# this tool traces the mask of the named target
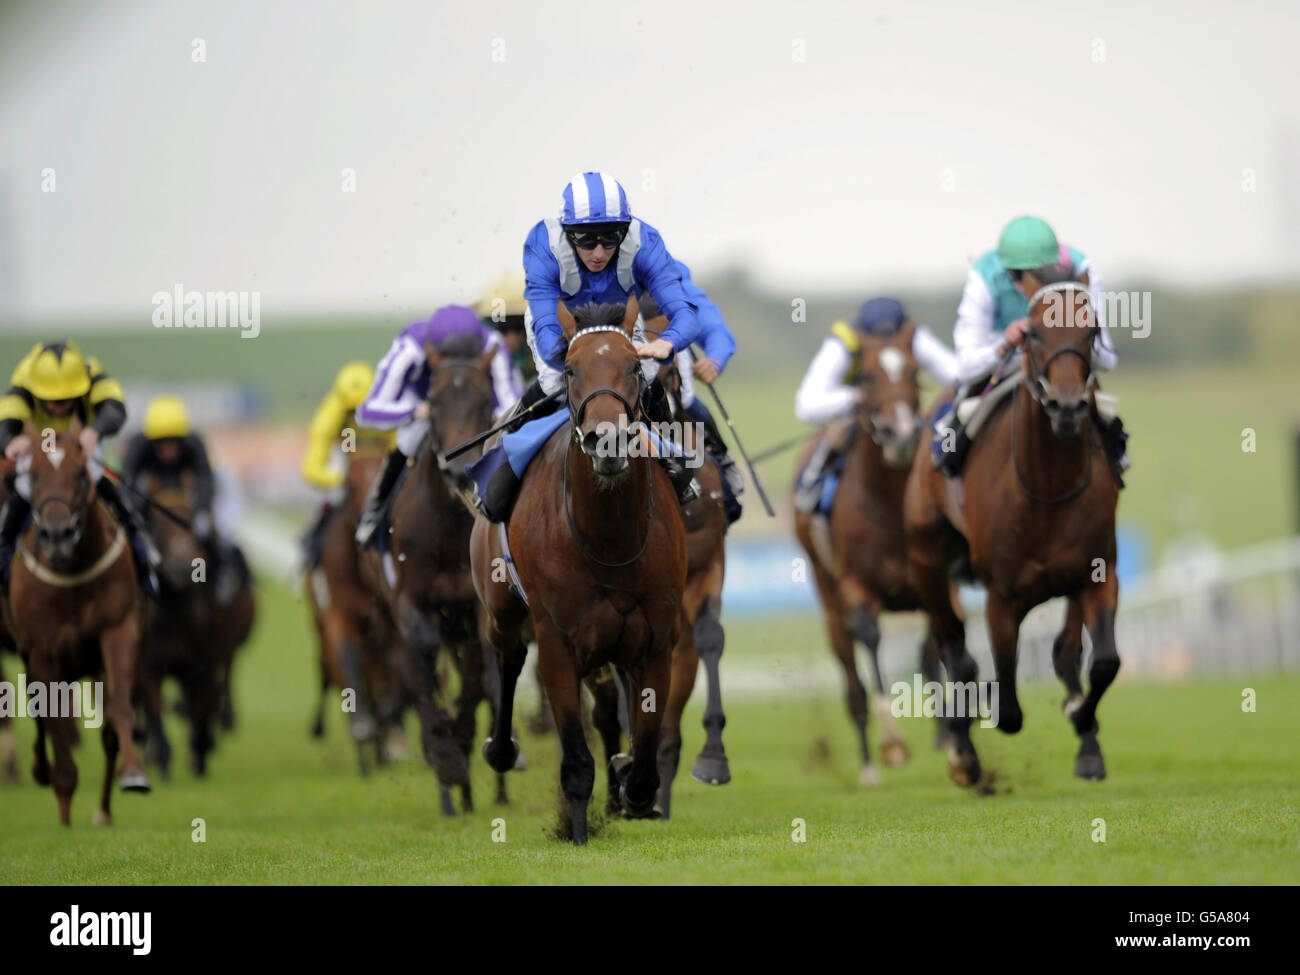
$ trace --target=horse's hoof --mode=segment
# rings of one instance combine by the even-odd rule
[[[858,786],[864,788],[874,788],[880,786],[882,782],[881,774],[878,767],[873,764],[863,765],[860,771],[858,778]]]
[[[151,784],[146,774],[141,769],[122,773],[119,780],[120,787],[123,791],[147,794],[151,791]]]
[[[1024,720],[1022,711],[1018,707],[1014,710],[1005,710],[998,716],[997,729],[1002,733],[1011,735],[1019,733],[1023,727]]]
[[[905,744],[899,737],[885,741],[881,748],[881,760],[886,766],[897,768],[907,764],[910,756]]]
[[[520,751],[518,744],[513,738],[508,742],[509,747],[504,754],[497,754],[494,750],[494,738],[488,737],[484,742],[482,749],[483,757],[494,771],[505,772],[513,769],[519,757]]]
[[[1094,737],[1082,742],[1077,756],[1074,771],[1075,776],[1082,779],[1096,781],[1103,780],[1106,776],[1106,770],[1102,754],[1098,743]]]
[[[702,752],[695,761],[691,770],[691,777],[698,782],[709,785],[725,785],[731,781],[731,775],[726,754],[712,755]]]
[[[111,815],[101,809],[96,809],[93,815],[93,824],[96,826],[112,826],[112,821]]]
[[[978,758],[973,752],[965,755],[959,753],[954,749],[950,749],[948,757],[948,766],[950,778],[960,787],[967,788],[974,786],[979,782],[981,771]]]
[[[48,787],[51,780],[49,766],[33,765],[32,770],[32,775],[33,779],[38,785]]]
[[[657,792],[652,794],[648,799],[640,803],[634,803],[629,799],[626,788],[626,782],[620,786],[620,802],[624,818],[631,819],[660,819],[660,813],[656,806]]]

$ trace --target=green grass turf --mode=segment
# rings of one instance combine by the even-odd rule
[[[315,654],[304,607],[287,590],[264,586],[260,626],[236,673],[240,728],[220,743],[208,780],[198,781],[183,766],[183,729],[174,718],[169,726],[179,757],[173,779],[145,797],[115,793],[112,829],[89,825],[103,766],[96,733],[86,733],[71,830],[58,827],[54,795],[29,780],[31,722],[18,722],[24,782],[0,788],[0,883],[108,884],[405,883],[1092,883],[1167,884],[1295,882],[1299,858],[1297,677],[1159,685],[1117,684],[1100,712],[1110,780],[1096,785],[1071,776],[1075,740],[1059,710],[1060,687],[1040,684],[1023,688],[1026,729],[1013,739],[981,728],[974,733],[986,765],[998,773],[998,794],[982,798],[949,784],[927,720],[902,720],[914,761],[902,770],[886,770],[880,789],[858,789],[856,751],[841,696],[796,700],[731,699],[726,737],[735,780],[726,787],[705,787],[680,774],[671,822],[611,822],[582,850],[552,839],[559,754],[554,740],[521,734],[530,769],[509,775],[513,804],[504,810],[492,805],[492,777],[476,754],[473,765],[478,811],[464,818],[441,819],[432,773],[413,759],[360,779],[339,713],[330,713],[325,741],[308,738]],[[725,667],[769,662],[798,640],[798,655],[826,654],[816,619],[804,616],[774,627],[763,621],[731,621]],[[699,698],[687,713],[684,771],[701,745]],[[1241,687],[1247,683],[1258,691],[1258,712],[1241,712]],[[206,820],[207,843],[191,842],[192,819]],[[790,839],[795,818],[806,822],[807,843]],[[1106,820],[1106,844],[1091,841],[1096,818]],[[491,841],[495,817],[505,819],[506,842]]]

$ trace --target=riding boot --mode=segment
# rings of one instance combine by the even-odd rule
[[[0,594],[8,594],[11,563],[15,554],[15,548],[18,536],[26,522],[31,510],[31,504],[19,494],[13,493],[0,512]]]
[[[127,504],[116,483],[102,475],[97,484],[98,495],[106,502],[121,526],[127,532],[141,585],[150,596],[156,598],[159,592],[157,571],[161,564],[161,557],[153,543],[141,518],[134,508]]]
[[[1103,440],[1112,472],[1119,488],[1125,488],[1125,483],[1121,475],[1131,467],[1126,447],[1129,434],[1124,431],[1122,420],[1116,415],[1103,429]]]
[[[380,522],[390,494],[407,459],[400,449],[393,448],[386,457],[384,467],[372,483],[355,534],[356,541],[364,548],[371,545]]]
[[[510,425],[506,428],[506,432],[515,432],[527,421],[551,414],[560,406],[559,400],[551,400],[548,404],[537,406],[548,398],[540,384],[540,379],[534,379],[509,414]],[[533,409],[524,420],[523,415],[528,409]]]
[[[321,503],[316,519],[303,537],[301,542],[306,568],[310,572],[319,566],[323,550],[325,530],[334,508],[330,502],[326,501]]]
[[[705,448],[717,461],[727,485],[732,495],[738,497],[743,493],[745,484],[743,475],[730,454],[714,418],[710,412],[704,409],[703,413],[704,443]]]
[[[667,455],[656,458],[669,477],[677,493],[679,502],[683,507],[700,498],[702,492],[699,483],[695,478],[682,457]],[[657,424],[666,424],[671,422],[671,414],[666,392],[656,378],[647,388],[644,400],[644,410],[651,422]]]

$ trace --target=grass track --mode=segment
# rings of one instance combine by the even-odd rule
[[[672,822],[612,822],[583,850],[551,840],[559,762],[554,740],[522,736],[530,770],[510,775],[513,804],[504,811],[492,804],[491,775],[475,756],[476,813],[450,822],[439,817],[432,773],[410,760],[361,781],[338,714],[331,714],[324,742],[307,737],[313,667],[305,611],[290,592],[269,585],[263,589],[263,619],[237,673],[241,728],[220,744],[208,781],[197,781],[182,766],[149,797],[114,795],[115,826],[107,831],[89,825],[103,764],[96,733],[86,734],[71,831],[58,828],[53,794],[29,780],[31,722],[18,722],[25,782],[0,788],[0,883],[108,884],[413,883],[1159,883],[1293,883],[1300,872],[1300,720],[1293,705],[1300,679],[1230,680],[1167,686],[1116,684],[1102,706],[1102,741],[1112,778],[1101,784],[1079,783],[1070,773],[1076,741],[1059,712],[1060,687],[1038,684],[1023,690],[1026,729],[1013,739],[979,729],[975,739],[987,765],[998,770],[1000,795],[981,799],[948,784],[926,720],[902,721],[914,761],[872,792],[857,789],[855,748],[842,698],[729,701],[726,737],[735,781],[723,788],[704,787],[679,775]],[[724,666],[775,664],[826,653],[815,619],[773,627],[757,621],[732,623]],[[701,743],[699,696],[687,715],[686,769]],[[1258,713],[1241,713],[1241,687],[1258,690]],[[207,843],[191,842],[191,820],[206,820]],[[492,820],[506,819],[506,843],[491,842]],[[1092,843],[1093,819],[1106,820],[1107,843]],[[807,843],[790,840],[795,817],[807,822]],[[173,746],[183,744],[182,727],[172,722]]]

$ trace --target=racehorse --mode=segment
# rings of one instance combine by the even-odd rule
[[[722,473],[711,460],[696,469],[702,495],[681,510],[686,533],[687,575],[678,640],[673,648],[669,698],[664,717],[659,748],[660,789],[658,807],[664,819],[671,816],[671,787],[677,772],[682,741],[681,716],[693,691],[700,662],[704,662],[708,686],[703,724],[707,738],[690,771],[693,778],[705,784],[721,785],[731,781],[729,765],[722,739],[725,717],[721,701],[719,666],[726,636],[721,621],[721,596],[725,571],[726,512],[723,503]],[[681,424],[679,445],[688,453],[707,461],[703,440],[681,406],[681,377],[674,360],[660,366],[658,378],[667,395],[672,423]],[[612,702],[599,702],[594,715],[610,758],[617,752],[619,726],[608,719],[618,717],[617,698]],[[646,323],[646,338],[655,339],[667,324],[666,317],[659,316]],[[615,682],[605,681],[592,693],[617,693]],[[610,807],[617,803],[616,784],[611,763]]]
[[[1053,647],[1054,666],[1068,693],[1063,708],[1081,741],[1073,772],[1080,778],[1099,780],[1107,774],[1097,736],[1096,707],[1120,668],[1114,629],[1117,600],[1115,518],[1118,493],[1096,425],[1092,350],[1099,333],[1084,280],[1042,280],[1026,272],[1030,288],[1029,325],[1011,403],[991,416],[970,447],[961,484],[948,481],[920,451],[909,478],[904,509],[910,571],[943,654],[950,680],[973,691],[978,668],[965,647],[964,624],[951,603],[947,567],[968,552],[971,569],[988,591],[986,614],[998,683],[998,728],[1009,735],[1020,730],[1023,720],[1015,685],[1019,625],[1031,608],[1058,595],[1067,598],[1066,621]],[[971,707],[948,717],[954,740],[949,751],[949,774],[960,786],[974,785],[982,777],[979,760],[970,738]],[[1086,623],[1092,642],[1088,692],[1081,685],[1082,632]]]
[[[12,718],[8,713],[0,715],[0,781],[17,784],[20,780]],[[3,654],[7,652],[17,655],[18,649],[6,625],[4,612],[0,610],[0,685],[5,682],[3,667]],[[0,510],[9,498],[9,491],[4,482],[6,479],[0,479]]]
[[[864,395],[848,429],[819,436],[845,435],[852,438],[843,456],[843,468],[828,518],[796,510],[795,532],[811,563],[831,647],[844,672],[850,716],[856,728],[862,759],[858,785],[866,787],[880,784],[880,772],[872,760],[867,741],[868,695],[856,667],[855,644],[860,642],[868,651],[874,679],[874,712],[883,729],[881,757],[886,766],[902,766],[908,759],[908,750],[896,727],[878,658],[881,612],[919,611],[922,607],[908,580],[902,513],[904,492],[921,430],[916,362],[912,349],[915,326],[909,322],[893,336],[863,335],[857,376]],[[922,646],[922,668],[930,678],[937,670],[937,652],[928,636]],[[819,444],[814,439],[799,470]]]
[[[464,812],[473,808],[468,766],[478,705],[486,699],[495,704],[483,685],[485,660],[478,631],[477,604],[470,571],[469,538],[473,520],[459,493],[473,484],[463,468],[476,456],[473,452],[446,466],[439,462],[439,451],[467,440],[492,425],[494,401],[489,369],[495,348],[482,353],[476,339],[452,338],[439,349],[425,347],[431,374],[427,399],[430,407],[429,433],[394,494],[389,535],[390,553],[387,560],[371,549],[363,562],[369,583],[384,599],[396,628],[413,654],[413,698],[420,719],[425,757],[438,775],[442,813],[456,815],[450,789],[460,787]],[[442,705],[436,658],[444,647],[456,658],[460,684],[454,718]],[[498,777],[497,801],[505,802],[504,775]]]
[[[149,528],[162,556],[159,599],[142,641],[137,683],[145,713],[147,753],[157,763],[165,779],[169,776],[171,752],[163,721],[163,681],[170,677],[180,684],[184,713],[190,725],[190,767],[199,776],[207,774],[207,757],[215,745],[215,730],[220,721],[223,696],[228,690],[230,664],[235,650],[248,637],[255,609],[251,587],[243,584],[226,606],[219,603],[207,571],[210,553],[201,547],[192,530],[174,519],[190,524],[195,518],[191,503],[192,475],[184,474],[177,485],[164,485],[156,474],[147,479],[145,493],[158,505],[150,507]],[[175,518],[166,517],[157,506],[165,507]]]
[[[312,732],[317,738],[324,734],[324,701],[331,686],[341,693],[351,689],[356,695],[348,712],[350,733],[357,747],[359,769],[364,776],[370,772],[372,751],[375,763],[384,765],[390,756],[385,734],[392,733],[398,741],[403,700],[397,671],[404,648],[394,629],[385,605],[363,576],[355,531],[367,489],[383,461],[382,451],[359,449],[349,457],[343,501],[333,511],[324,532],[319,565],[308,575],[305,588],[320,643],[320,695]]]
[[[21,540],[12,571],[7,624],[26,660],[29,685],[41,684],[49,690],[52,705],[56,683],[75,681],[85,675],[103,675],[105,688],[102,741],[107,762],[95,824],[111,824],[111,788],[120,748],[122,759],[119,781],[123,790],[145,792],[151,788],[133,743],[131,701],[141,633],[141,599],[126,533],[98,498],[78,436],[81,426],[75,420],[70,430],[46,441],[29,422],[26,432],[34,444],[42,444],[31,452],[28,473],[33,517]],[[78,735],[72,714],[64,713],[38,718],[33,776],[39,784],[54,786],[61,824],[68,826],[78,773],[71,749]],[[52,771],[45,747],[47,733],[55,751]],[[75,693],[81,688],[64,684],[63,689]]]
[[[569,420],[539,451],[525,472],[506,530],[509,547],[528,605],[521,600],[498,570],[503,556],[498,527],[479,517],[471,541],[474,584],[483,607],[482,627],[487,647],[501,657],[501,689],[493,733],[482,748],[489,764],[501,773],[513,766],[519,750],[511,732],[515,686],[524,661],[529,621],[537,642],[541,675],[563,747],[560,774],[564,826],[576,845],[588,842],[587,812],[596,773],[582,727],[580,687],[584,678],[613,663],[629,696],[632,756],[618,760],[619,798],[625,816],[652,818],[660,779],[657,764],[660,729],[669,693],[670,653],[678,638],[687,565],[684,527],[675,492],[659,464],[645,454],[636,422],[642,418],[643,373],[631,337],[638,314],[635,298],[626,305],[587,305],[572,316],[560,301],[557,310],[568,346],[564,372]]]

